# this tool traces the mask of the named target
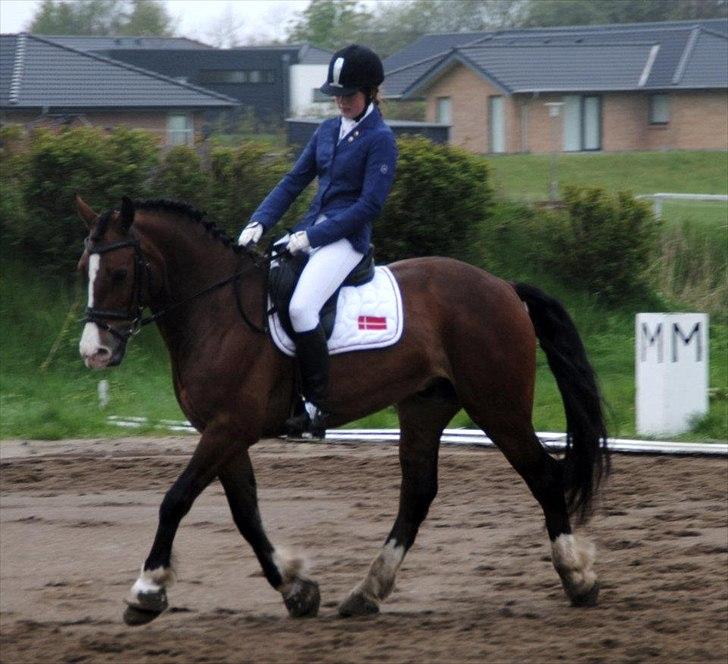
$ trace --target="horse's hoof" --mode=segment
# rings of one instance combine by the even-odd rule
[[[373,615],[379,613],[379,607],[377,602],[358,591],[354,591],[339,605],[338,610],[339,616],[344,618],[358,616]]]
[[[596,606],[600,588],[598,582],[595,582],[591,589],[584,593],[577,595],[570,596],[572,606],[577,607],[591,607]]]
[[[141,592],[137,594],[134,602],[127,601],[127,607],[123,615],[123,619],[126,624],[130,626],[139,626],[151,622],[169,607],[165,589],[163,588],[158,591],[145,593]]]
[[[320,602],[319,586],[316,582],[308,579],[297,578],[293,583],[291,590],[284,597],[284,602],[290,616],[295,618],[308,617],[315,617],[318,613]]]

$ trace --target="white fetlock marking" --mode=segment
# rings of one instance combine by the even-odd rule
[[[596,584],[597,577],[592,568],[595,558],[595,545],[588,540],[569,534],[564,534],[557,537],[552,543],[552,558],[554,566],[559,574],[565,580],[570,592],[578,595],[588,592]]]
[[[276,548],[272,557],[273,561],[277,568],[282,579],[282,584],[276,589],[286,597],[288,597],[300,591],[300,587],[301,581],[307,578],[306,570],[307,566],[306,562],[302,557],[294,555],[283,548]]]
[[[366,578],[352,592],[358,592],[377,602],[384,600],[393,590],[396,574],[404,558],[405,552],[404,546],[397,544],[396,539],[387,542],[378,556],[372,563]]]
[[[132,587],[127,598],[130,603],[138,603],[140,594],[147,594],[153,592],[158,593],[164,588],[171,586],[174,582],[176,578],[176,573],[173,565],[166,568],[161,566],[153,570],[146,570],[142,569],[139,577],[135,582]]]

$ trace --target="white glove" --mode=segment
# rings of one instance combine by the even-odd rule
[[[291,235],[286,248],[293,255],[301,251],[307,252],[310,248],[310,243],[306,231],[300,231]]]
[[[238,244],[242,246],[246,246],[250,244],[255,244],[259,241],[263,234],[263,226],[258,222],[251,222],[242,231],[238,240]]]

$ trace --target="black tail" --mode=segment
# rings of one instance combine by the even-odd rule
[[[575,325],[563,306],[540,290],[528,284],[517,283],[513,285],[520,299],[527,305],[538,339],[557,382],[564,403],[567,425],[567,445],[564,461],[566,496],[569,512],[577,514],[579,519],[583,521],[589,516],[592,501],[601,481],[609,473],[609,458],[607,446],[607,433],[603,409],[603,402],[594,371],[589,362],[586,352]]]

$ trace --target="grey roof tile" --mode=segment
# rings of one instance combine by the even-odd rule
[[[7,35],[0,38],[3,50],[13,55],[15,77],[19,84],[14,88],[4,77],[0,82],[0,101],[3,107],[26,108],[50,107],[83,108],[120,107],[124,108],[195,107],[226,107],[236,105],[236,101],[223,95],[172,80],[164,76],[95,54],[79,51],[36,36],[22,34],[17,36]]]
[[[728,88],[728,44],[728,40],[726,36],[701,30],[697,32],[695,40],[690,46],[692,47],[686,58],[682,71],[676,72],[673,87],[686,88]]]
[[[87,36],[65,35],[36,35],[42,38],[69,47],[84,51],[105,50],[117,48],[129,49],[133,48],[174,49],[209,49],[213,47],[198,41],[182,37],[128,36]]]
[[[461,33],[445,35],[428,35],[384,62],[410,62],[395,68],[388,67],[384,88],[386,96],[415,96],[422,83],[441,71],[455,59],[453,48],[444,53],[436,51],[446,43],[463,42],[457,49],[458,58],[500,85],[507,92],[525,91],[661,89],[679,87],[725,87],[728,65],[722,35],[728,35],[728,19],[619,25],[507,30],[489,33]],[[642,78],[651,50],[657,46],[647,69],[647,79]],[[681,83],[675,83],[676,73],[682,72]]]

